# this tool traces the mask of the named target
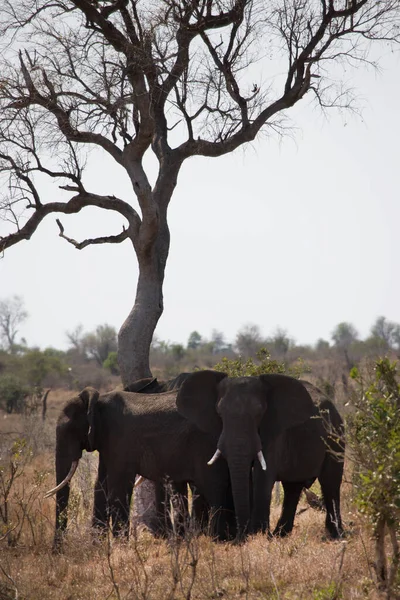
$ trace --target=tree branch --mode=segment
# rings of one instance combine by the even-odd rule
[[[5,249],[10,247],[21,241],[30,239],[33,234],[39,225],[46,216],[53,213],[71,214],[78,213],[84,208],[88,206],[93,206],[104,209],[117,211],[128,220],[129,226],[125,231],[124,235],[114,236],[114,242],[123,240],[129,237],[133,240],[139,235],[141,224],[141,219],[135,210],[127,203],[113,196],[101,196],[86,192],[78,194],[67,202],[53,202],[37,206],[34,212],[28,219],[24,226],[16,232],[0,238],[0,252],[4,252]]]
[[[60,230],[59,236],[61,237],[71,244],[76,248],[80,250],[90,245],[110,243],[120,243],[124,241],[130,237],[128,229],[123,228],[123,230],[120,234],[113,236],[106,236],[95,238],[89,238],[81,242],[78,242],[72,238],[69,237],[64,234],[64,228],[59,219],[56,219],[56,222]]]

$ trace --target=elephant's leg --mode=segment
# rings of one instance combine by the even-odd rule
[[[209,518],[210,507],[203,495],[199,492],[195,486],[191,486],[192,496],[192,503],[191,516],[196,528],[197,527],[200,530],[206,530],[208,526]]]
[[[123,535],[127,537],[129,536],[129,520],[130,506],[133,489],[133,481],[136,479],[134,474],[132,478],[124,474],[117,478],[109,476],[108,478],[109,502],[109,510],[112,521],[112,531],[114,536]]]
[[[344,533],[341,517],[340,500],[340,488],[343,472],[343,462],[339,462],[335,457],[327,453],[321,472],[318,478],[320,483],[326,511],[326,517],[325,526],[331,538],[336,539],[342,537]]]
[[[208,534],[220,541],[227,541],[236,538],[237,532],[237,525],[232,492],[229,482],[225,480],[221,486],[220,482],[215,481],[214,485],[204,490],[199,488],[200,494],[203,495],[205,500],[209,504],[208,516],[208,525],[207,530]]]
[[[166,496],[167,500],[166,508],[168,513],[171,528],[174,534],[180,536],[184,536],[185,532],[189,526],[190,520],[188,496],[188,487],[186,482],[169,482],[166,488],[167,492]]]
[[[156,514],[155,519],[150,528],[153,534],[158,537],[168,537],[173,532],[183,533],[181,530],[182,526],[181,519],[182,511],[187,510],[187,493],[186,484],[163,480],[154,483],[155,493]]]
[[[108,526],[109,519],[108,502],[107,479],[107,471],[102,457],[100,455],[99,460],[98,471],[94,491],[94,501],[92,522],[92,526],[100,530],[105,530]]]
[[[304,482],[282,482],[284,493],[282,512],[275,529],[273,535],[284,537],[292,531],[297,507],[302,490],[304,486]]]
[[[151,525],[151,530],[154,535],[158,537],[168,537],[173,530],[173,525],[171,517],[171,504],[170,502],[174,493],[173,490],[173,483],[164,481],[155,482],[155,499],[156,511],[155,522]]]
[[[271,470],[267,466],[267,472],[263,471],[258,463],[254,465],[252,477],[253,479],[253,501],[251,521],[251,533],[256,533],[261,532],[270,534],[270,511],[272,490],[274,485],[275,479],[274,475]]]

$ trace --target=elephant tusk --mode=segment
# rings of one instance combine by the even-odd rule
[[[262,451],[260,450],[257,454],[257,456],[263,470],[266,471],[267,469],[267,467],[265,459]]]
[[[79,460],[72,462],[69,473],[68,474],[63,481],[54,488],[50,490],[46,493],[44,497],[46,498],[50,497],[63,488],[70,482],[77,468],[79,461]]]
[[[134,488],[138,487],[139,486],[144,482],[145,478],[143,476],[139,475],[136,479],[134,484]]]
[[[209,460],[207,464],[210,466],[216,462],[221,455],[222,454],[220,450],[218,448],[215,453],[211,459]]]

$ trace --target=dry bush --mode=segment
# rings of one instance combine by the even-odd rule
[[[21,523],[21,510],[25,510],[20,536],[14,545],[9,545],[6,536],[0,534],[0,599],[59,600],[96,600],[103,599],[146,600],[239,599],[302,600],[379,599],[372,566],[373,552],[369,531],[354,508],[349,475],[346,471],[343,487],[343,519],[348,535],[345,540],[334,542],[326,540],[324,529],[324,513],[310,509],[302,498],[293,532],[288,538],[269,541],[263,534],[252,537],[242,546],[226,543],[216,543],[203,535],[197,536],[188,528],[184,539],[157,540],[143,529],[133,530],[129,541],[96,538],[90,527],[93,496],[93,484],[97,468],[97,454],[84,454],[72,484],[68,531],[66,536],[63,555],[54,555],[51,550],[54,524],[55,500],[43,498],[45,490],[54,485],[54,439],[55,419],[59,409],[72,392],[54,392],[49,399],[49,423],[40,428],[39,424],[19,416],[19,423],[12,418],[0,419],[4,431],[4,421],[28,437],[35,449],[10,497],[13,523]],[[272,524],[278,519],[280,507],[274,501],[272,509]],[[3,435],[3,447],[9,446],[11,435]]]

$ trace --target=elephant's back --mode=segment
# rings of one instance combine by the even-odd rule
[[[127,410],[133,414],[152,413],[157,413],[162,412],[164,415],[166,412],[177,411],[176,406],[176,397],[177,393],[169,391],[161,393],[149,394],[130,392],[120,392],[120,394]]]
[[[150,431],[154,434],[166,429],[170,430],[179,431],[187,429],[188,425],[186,420],[178,412],[176,406],[176,392],[169,392],[153,394],[146,394],[122,391],[109,394],[105,401],[107,406],[108,418],[105,418],[109,423],[114,420],[118,421],[118,428],[120,432],[143,432]]]

